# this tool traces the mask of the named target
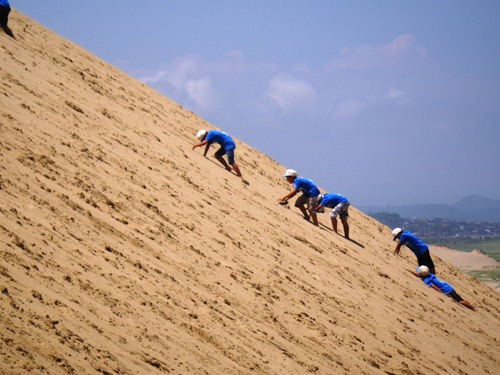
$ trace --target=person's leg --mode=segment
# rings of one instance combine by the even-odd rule
[[[237,176],[242,177],[240,170],[238,166],[235,162],[234,155],[234,149],[229,149],[231,150],[226,150],[225,153],[227,157],[228,161],[228,163],[234,170],[237,175]]]
[[[338,233],[337,220],[337,218],[332,216],[331,215],[331,220],[333,231],[336,233]]]
[[[238,176],[241,178],[242,182],[248,185],[250,183],[244,179],[238,166],[235,161],[234,156],[234,149],[231,149],[226,151],[226,157],[227,155],[229,165],[231,165],[231,166],[237,175]]]
[[[433,262],[431,256],[430,258],[430,254],[429,252],[428,263],[428,267],[431,273],[435,274],[436,272],[435,270],[435,266]]]
[[[330,215],[332,224],[333,231],[338,234],[338,231],[337,218],[339,215],[341,206],[339,204],[332,209],[332,211]]]
[[[348,213],[348,209],[350,204],[347,202],[348,203],[343,203],[339,204],[336,208],[336,212],[338,212],[338,215],[343,225],[344,231],[344,237],[349,240],[349,234]]]
[[[249,185],[249,182],[243,178],[243,177],[237,164],[234,162],[235,163],[231,164],[232,167],[236,173],[241,179],[241,180],[244,184]]]
[[[462,305],[474,311],[476,311],[475,307],[470,303],[468,301],[462,300],[463,301],[458,302]]]
[[[428,267],[430,272],[433,274],[435,274],[435,267],[433,262],[430,256],[430,253],[428,249],[427,251],[417,258],[419,266],[424,265]]]
[[[317,216],[316,212],[312,213],[310,215],[313,221],[313,223],[315,226],[319,226],[317,218]]]
[[[224,149],[222,147],[217,151],[215,152],[214,157],[224,166],[226,170],[231,171],[231,168],[223,157],[223,156],[225,153]]]
[[[15,38],[11,30],[8,26],[8,16],[11,10],[4,7],[0,7],[0,25],[1,27],[7,35],[15,39]]]
[[[476,311],[475,307],[469,302],[462,299],[462,297],[454,290],[453,290],[449,293],[449,297],[450,297],[455,301],[467,308],[472,309],[470,310]]]
[[[345,218],[341,218],[341,221],[343,225],[344,231],[344,235],[346,239],[349,239],[349,228],[348,221],[347,217],[343,217]]]
[[[299,205],[301,206],[295,206],[299,208],[303,215],[304,219],[309,220],[310,220],[310,217],[304,205]]]
[[[231,166],[237,175],[237,176],[242,177],[241,173],[238,166],[234,161],[231,165]]]
[[[317,215],[315,209],[317,205],[318,201],[318,197],[317,196],[315,197],[309,197],[307,200],[307,208],[310,215],[313,221],[313,223],[315,226],[319,226],[318,225]]]
[[[241,177],[241,173],[238,166],[236,165],[234,157],[234,149],[228,149],[230,150],[225,150],[225,155],[226,155],[228,160],[228,164],[231,165],[234,170],[239,177]]]
[[[305,206],[307,203],[307,197],[306,197],[303,195],[302,195],[298,197],[295,203],[295,207],[299,208],[303,215],[305,220],[310,220],[310,217],[307,211]]]

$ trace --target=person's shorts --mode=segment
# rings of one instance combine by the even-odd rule
[[[431,273],[435,273],[434,271],[435,267],[431,257],[430,254],[429,250],[427,250],[419,257],[417,257],[417,261],[419,266],[425,265],[426,266],[430,269]]]
[[[316,213],[315,209],[318,203],[318,196],[312,197],[308,197],[304,195],[300,195],[302,196],[298,197],[295,203],[295,207],[304,206],[302,205],[307,205],[307,210],[312,214]]]
[[[227,156],[228,162],[231,165],[233,165],[235,161],[234,158],[234,149],[224,150],[224,147],[221,147],[215,154],[216,157],[221,157],[225,154]]]
[[[345,203],[341,203],[336,206],[333,208],[331,214],[330,212],[330,217],[335,218],[340,217],[340,219],[344,219],[348,217],[348,209],[350,205],[349,201]]]
[[[450,297],[455,301],[457,302],[461,302],[463,300],[460,295],[457,295],[459,294],[454,291],[456,290],[452,290],[448,295]]]

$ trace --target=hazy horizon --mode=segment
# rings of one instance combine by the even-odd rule
[[[360,205],[367,207],[367,206],[374,207],[380,207],[401,206],[406,206],[406,205],[410,206],[417,205],[434,204],[441,205],[439,204],[452,206],[457,203],[464,199],[466,199],[470,197],[478,197],[496,201],[500,203],[500,199],[496,199],[488,197],[483,195],[477,194],[470,194],[463,197],[453,201],[449,202],[434,202],[430,201],[413,203],[409,204],[404,203],[400,204],[390,204],[392,203],[385,204],[372,204]]]

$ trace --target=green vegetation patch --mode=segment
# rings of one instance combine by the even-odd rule
[[[467,273],[477,279],[483,281],[496,281],[500,280],[500,267],[494,267],[492,268],[486,268],[482,270],[476,271],[468,271]]]
[[[497,237],[493,238],[478,239],[468,238],[426,238],[425,241],[429,244],[435,245],[444,246],[451,249],[463,251],[470,252],[474,250],[480,250],[494,259],[500,262],[500,238]]]

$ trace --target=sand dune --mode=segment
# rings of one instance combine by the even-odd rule
[[[500,262],[497,261],[493,258],[483,253],[477,251],[469,252],[455,250],[440,246],[431,246],[432,253],[438,256],[442,259],[456,266],[461,269],[468,270],[479,270],[490,267],[496,267],[500,266]]]
[[[200,149],[191,151],[197,129],[218,127],[202,119],[14,10],[9,19],[17,41],[0,34],[0,247],[1,372],[8,374],[42,373],[55,374],[152,374],[156,373],[201,374],[499,374],[500,306],[498,293],[441,260],[435,261],[439,276],[454,285],[458,292],[479,309],[475,314],[425,286],[407,271],[416,265],[409,251],[394,257],[391,230],[352,207],[350,221],[352,242],[331,232],[327,213],[320,216],[320,229],[305,222],[297,210],[279,206],[275,200],[290,188],[280,176],[287,167],[237,140],[237,160],[249,186],[217,164],[212,157],[204,158]]]

